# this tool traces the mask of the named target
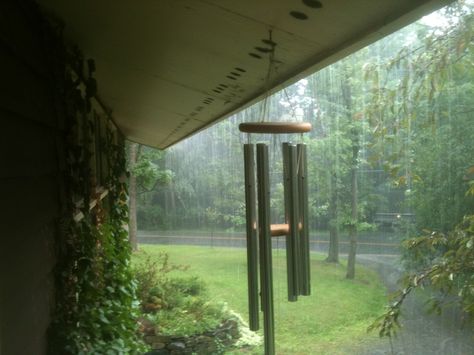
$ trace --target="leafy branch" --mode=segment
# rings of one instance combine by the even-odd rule
[[[443,307],[450,303],[458,304],[465,313],[474,321],[474,215],[469,215],[450,233],[446,235],[438,232],[431,232],[424,236],[407,240],[404,245],[414,257],[426,256],[429,251],[431,256],[430,266],[422,270],[406,276],[402,280],[403,288],[393,294],[394,302],[387,307],[387,311],[370,326],[369,330],[378,329],[380,336],[392,337],[400,326],[399,320],[402,312],[402,306],[409,294],[415,289],[429,286],[433,294],[426,303],[430,306],[429,310],[440,314]]]

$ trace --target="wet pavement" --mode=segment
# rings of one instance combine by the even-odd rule
[[[462,327],[462,313],[455,309],[449,309],[438,315],[426,313],[423,301],[416,295],[410,295],[403,306],[401,323],[402,327],[398,332],[396,337],[392,339],[392,347],[388,338],[380,339],[369,345],[362,346],[348,353],[367,355],[464,355],[474,355],[474,331],[466,325]],[[389,291],[394,291],[397,287],[397,281],[402,271],[400,262],[398,257],[377,256],[373,255],[358,256],[358,261],[374,269],[378,272]]]

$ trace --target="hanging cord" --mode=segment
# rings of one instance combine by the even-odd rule
[[[292,102],[290,99],[286,89],[285,87],[283,90],[285,97],[289,104],[292,117],[292,118],[296,120],[296,112]]]
[[[268,42],[271,46],[269,54],[269,61],[267,73],[265,79],[264,88],[265,96],[263,101],[263,105],[261,107],[261,118],[260,122],[265,122],[265,117],[268,112],[268,99],[270,95],[270,79],[274,69],[275,59],[274,61],[276,43],[272,39],[272,31],[270,28],[269,33],[269,38]]]
[[[297,164],[297,171],[299,171],[300,167],[301,155],[298,155]],[[304,139],[304,133],[300,133],[300,142],[301,144],[305,144]]]
[[[283,90],[283,92],[288,103],[290,108],[291,115],[293,119],[293,120],[297,121],[296,112],[295,108],[292,101],[291,100],[285,87]],[[300,135],[300,140],[299,138],[300,143],[304,143],[304,135],[302,132]],[[297,165],[297,171],[299,171],[300,161],[300,156],[298,156]]]
[[[296,171],[299,172],[300,170],[301,157],[301,154],[297,154],[297,160]]]

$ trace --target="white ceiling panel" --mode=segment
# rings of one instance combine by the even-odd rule
[[[165,148],[260,99],[268,89],[279,89],[390,33],[451,1],[441,0],[239,0],[38,0],[42,5],[64,20],[66,27],[66,36],[80,47],[87,58],[95,58],[100,98],[113,109],[113,116],[122,132],[131,140],[158,148]],[[261,41],[269,38],[269,30],[276,45],[275,54],[278,69],[269,83],[265,83],[269,55],[261,50],[270,47]]]

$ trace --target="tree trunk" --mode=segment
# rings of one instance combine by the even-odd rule
[[[350,71],[348,67],[345,67],[344,76],[344,80],[342,86],[342,94],[344,103],[347,113],[348,122],[352,127],[350,131],[350,135],[352,146],[352,156],[350,173],[351,181],[351,218],[349,226],[349,248],[346,279],[355,279],[355,268],[357,245],[357,234],[358,212],[358,190],[357,181],[358,159],[360,147],[359,136],[359,132],[357,126],[357,122],[353,121],[352,114],[352,93],[350,81]]]
[[[136,202],[137,198],[137,193],[136,178],[132,170],[137,162],[138,154],[138,143],[129,143],[129,168],[130,172],[129,185],[129,240],[133,251],[138,250],[137,233],[137,206]]]
[[[177,211],[176,200],[176,190],[173,182],[171,182],[171,196],[170,194],[171,200],[171,207],[169,210],[173,211],[172,213],[171,224],[171,228],[176,228],[176,227],[180,221],[178,221],[176,211]],[[183,210],[186,210],[184,207]]]
[[[329,203],[329,247],[328,256],[326,259],[327,262],[338,263],[339,261],[339,246],[338,223],[338,217],[337,204],[338,200],[337,191],[337,177],[331,174],[330,183],[330,191],[331,197]]]
[[[357,243],[357,235],[358,205],[357,167],[357,163],[359,150],[359,146],[355,140],[353,142],[353,161],[351,169],[351,222],[349,228],[349,249],[346,278],[350,279],[354,279],[355,275],[355,266]]]

